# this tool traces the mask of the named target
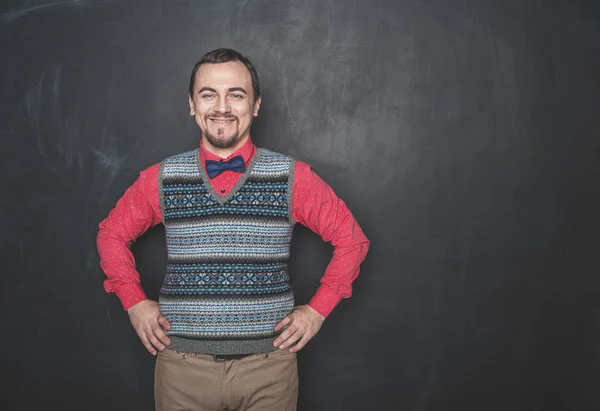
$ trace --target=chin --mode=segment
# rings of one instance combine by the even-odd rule
[[[206,133],[205,136],[207,140],[212,146],[223,149],[228,148],[234,147],[240,140],[240,139],[237,135],[229,137],[215,138],[213,134]]]

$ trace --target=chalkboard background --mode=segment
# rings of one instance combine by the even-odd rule
[[[252,133],[256,144],[309,162],[347,203],[373,244],[351,298],[342,302],[300,356],[300,410],[597,410],[600,406],[600,194],[600,8],[597,1],[452,0],[120,1],[27,1],[2,1],[0,16],[1,85],[0,90],[0,279],[2,408],[9,410],[153,410],[153,358],[143,349],[115,295],[104,293],[95,244],[97,226],[141,170],[173,154],[197,147],[200,131],[188,115],[187,86],[192,66],[205,52],[218,47],[233,47],[249,57],[258,68],[264,100]],[[331,247],[303,226],[296,229],[291,267],[298,303],[308,302],[330,257]],[[165,264],[164,230],[157,226],[135,243],[134,250],[147,294],[156,299]]]

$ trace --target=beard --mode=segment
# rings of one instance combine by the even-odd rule
[[[204,134],[207,140],[212,146],[223,149],[233,147],[238,142],[239,138],[239,133],[235,132],[234,134],[229,137],[225,138],[221,133],[219,133],[221,137],[217,137],[211,133],[207,130]]]
[[[205,116],[204,121],[207,125],[206,129],[203,133],[207,140],[212,146],[223,149],[228,148],[235,146],[240,138],[239,127],[239,120],[234,116],[216,116],[213,114]],[[215,135],[209,131],[208,127],[209,121],[209,117],[216,118],[227,119],[231,119],[235,120],[236,128],[235,132],[228,137],[225,136],[224,128],[218,128],[218,133]]]

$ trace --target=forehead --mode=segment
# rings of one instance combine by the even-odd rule
[[[251,76],[247,68],[239,61],[213,64],[204,64],[199,67],[196,73],[195,84],[195,89],[197,90],[203,87],[208,87],[217,89],[222,88],[243,87],[248,93],[252,93],[252,83]]]

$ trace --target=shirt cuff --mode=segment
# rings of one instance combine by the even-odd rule
[[[309,303],[309,307],[310,306],[323,316],[327,317],[339,303],[341,299],[332,289],[322,283],[321,285]]]
[[[127,283],[119,287],[118,290],[115,290],[115,293],[120,300],[125,310],[126,310],[138,303],[147,299],[146,295],[142,289],[140,284],[134,283]]]

